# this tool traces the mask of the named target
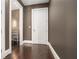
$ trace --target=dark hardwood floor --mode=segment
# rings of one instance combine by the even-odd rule
[[[29,44],[25,44],[22,46],[13,48],[12,54],[11,54],[7,56],[5,56],[7,57],[3,59],[54,59],[54,58],[48,46],[46,45],[41,45]]]

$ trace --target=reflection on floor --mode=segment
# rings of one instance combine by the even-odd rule
[[[41,45],[29,44],[24,44],[23,46],[17,47],[14,48],[12,54],[7,56],[5,59],[54,59],[53,55],[52,54],[49,49],[49,47],[45,45]]]

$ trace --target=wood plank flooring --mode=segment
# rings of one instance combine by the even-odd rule
[[[54,59],[54,58],[48,46],[46,45],[41,45],[29,44],[25,44],[19,47],[15,47],[12,52],[13,53],[7,56],[5,56],[7,57],[3,59]]]

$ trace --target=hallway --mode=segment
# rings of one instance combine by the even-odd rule
[[[54,57],[53,57],[51,52],[48,46],[44,45],[40,45],[39,43],[39,45],[33,44],[25,44],[20,47],[15,47],[13,50],[12,54],[7,56],[5,59],[54,59]]]
[[[1,40],[1,57],[0,59],[77,59],[77,27],[77,9],[77,0],[2,0],[2,6],[3,4],[1,11],[2,15],[0,16],[2,17],[1,32],[2,37]],[[12,45],[14,45],[16,46],[14,49]],[[19,47],[17,46],[15,45],[19,45]]]

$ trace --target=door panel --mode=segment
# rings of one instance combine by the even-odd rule
[[[48,41],[48,8],[39,8],[37,9],[33,9],[32,12],[32,39],[33,43],[37,43],[46,44]]]
[[[34,10],[32,10],[32,40],[34,43],[38,43],[38,19],[37,21],[38,17],[38,11]],[[35,13],[35,11],[36,11],[36,12]]]

